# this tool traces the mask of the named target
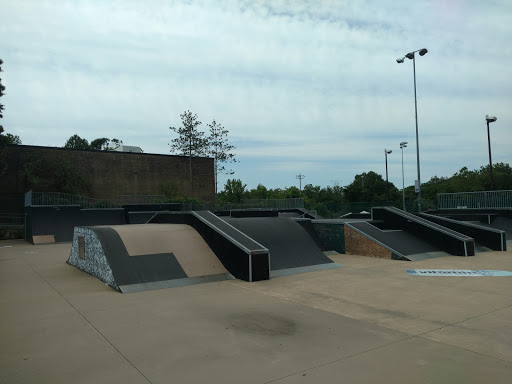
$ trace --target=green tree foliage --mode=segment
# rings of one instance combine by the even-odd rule
[[[115,150],[121,146],[123,142],[122,141],[115,138],[111,139],[105,138],[99,138],[92,141],[89,146],[89,149],[94,150],[111,151]]]
[[[217,193],[217,188],[218,182],[217,180],[218,174],[232,175],[234,172],[226,167],[224,164],[236,162],[235,155],[231,152],[235,149],[234,145],[229,145],[227,135],[229,131],[225,129],[222,125],[213,120],[211,124],[207,124],[209,128],[209,135],[207,139],[207,154],[214,158],[215,176],[215,193]]]
[[[6,145],[13,144],[17,145],[21,145],[21,140],[18,135],[13,135],[9,133],[4,134],[4,129],[2,125],[0,125],[0,148]],[[0,77],[0,97],[4,96],[5,87],[2,82]],[[4,105],[0,103],[0,118],[3,118],[3,110],[5,109]],[[4,171],[6,166],[0,158],[1,165],[0,163],[0,168]],[[0,72],[3,72],[1,65],[2,65],[4,60],[0,59]],[[1,152],[0,156],[2,159],[5,157],[5,153]]]
[[[192,161],[193,157],[198,157],[206,155],[208,151],[207,145],[207,141],[204,137],[204,132],[199,131],[198,128],[202,123],[198,120],[198,116],[187,110],[180,115],[182,122],[182,126],[178,127],[168,127],[178,136],[171,140],[170,144],[171,152],[180,155],[189,157],[189,197],[192,197],[193,191],[193,184]]]
[[[111,139],[105,138],[99,138],[95,139],[89,143],[87,139],[82,138],[76,134],[68,139],[63,147],[68,149],[87,150],[94,150],[111,151],[116,149],[124,142],[115,138]]]
[[[89,142],[85,139],[82,138],[76,134],[75,134],[68,139],[64,146],[64,148],[71,149],[83,150],[87,150],[91,147],[89,147]]]
[[[11,145],[21,145],[22,143],[21,139],[17,135],[13,135],[9,133],[4,134],[4,129],[1,125],[0,128],[0,146]]]
[[[224,190],[219,193],[219,201],[227,203],[239,203],[243,200],[246,195],[245,192],[246,184],[243,184],[241,180],[237,179],[228,179],[224,187]]]
[[[437,200],[437,193],[445,193],[468,192],[490,190],[490,175],[489,166],[487,165],[477,170],[470,171],[466,166],[450,177],[440,177],[434,176],[427,182],[422,184],[422,194],[426,199]],[[493,165],[493,174],[495,190],[508,190],[512,189],[512,169],[509,164],[503,163],[497,163]]]
[[[352,183],[345,187],[345,201],[351,202],[386,201],[386,191],[388,187],[386,180],[383,179],[382,176],[370,170],[369,172],[356,175]],[[400,194],[397,188],[390,181],[389,186],[390,201],[400,200]]]

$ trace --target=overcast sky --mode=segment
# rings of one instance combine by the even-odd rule
[[[415,49],[427,48],[429,53],[416,59],[421,178],[424,183],[434,176],[450,176],[461,168],[477,169],[489,163],[485,114],[499,117],[491,126],[492,162],[512,163],[512,4],[511,0],[481,1],[446,0],[422,1],[257,1],[218,0],[212,1],[0,0],[0,58],[4,59],[2,81],[6,88],[3,127],[29,145],[62,146],[73,133],[90,140],[101,137],[122,139],[124,144],[139,146],[147,153],[169,154],[170,126],[180,126],[180,114],[188,109],[199,116],[204,131],[213,118],[228,130],[230,143],[236,146],[235,177],[254,188],[260,183],[271,189],[299,185],[296,175],[306,175],[302,185],[348,185],[358,173],[373,171],[385,176],[384,148],[394,151],[388,156],[389,178],[400,189],[402,184],[400,141],[409,141],[404,153],[405,185],[412,185],[416,177],[416,147],[412,59],[398,65],[396,59]],[[221,177],[220,189],[228,178]]]

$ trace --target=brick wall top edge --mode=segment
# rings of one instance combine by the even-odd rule
[[[115,151],[93,150],[88,150],[72,149],[60,147],[37,146],[33,145],[22,145],[8,144],[7,147],[14,148],[18,147],[38,149],[39,150],[56,150],[78,152],[87,152],[102,153],[106,153],[120,155],[127,155],[134,156],[132,155],[147,156],[161,156],[165,157],[188,158],[188,156],[162,154],[144,153],[125,152]],[[214,159],[211,157],[194,157],[194,159]]]

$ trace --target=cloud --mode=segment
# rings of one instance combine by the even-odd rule
[[[383,148],[394,149],[389,159],[390,178],[401,185],[401,160],[398,143],[405,140],[410,143],[403,156],[409,185],[414,182],[416,164],[413,71],[410,59],[399,65],[394,60],[412,50],[427,47],[430,53],[416,60],[416,71],[422,180],[435,176],[448,176],[464,166],[475,169],[486,163],[485,113],[499,116],[492,128],[492,146],[496,161],[511,162],[512,133],[505,127],[512,118],[512,52],[510,48],[512,6],[504,0],[486,4],[458,1],[403,2],[359,1],[155,1],[3,1],[0,50],[4,61],[2,81],[6,86],[4,127],[28,144],[61,146],[74,133],[90,140],[100,136],[117,137],[129,145],[140,145],[146,152],[169,153],[170,126],[180,125],[179,115],[186,109],[197,113],[204,127],[214,119],[224,125],[237,149],[236,177],[253,187],[259,182],[275,188],[301,172],[308,172],[308,180],[325,186],[334,178],[350,183],[355,174],[372,170],[384,173]]]

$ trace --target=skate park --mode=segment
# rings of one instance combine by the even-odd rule
[[[111,208],[103,211],[51,206],[31,206],[31,240],[7,240],[0,243],[3,316],[1,320],[4,331],[1,352],[5,366],[0,376],[4,382],[92,382],[198,382],[202,381],[263,383],[328,382],[378,382],[381,377],[398,382],[481,382],[482,376],[495,383],[508,382],[512,370],[510,277],[414,276],[406,271],[473,270],[512,271],[507,212],[467,212],[465,217],[454,217],[462,212],[427,212],[414,218],[394,208],[377,207],[368,215],[352,215],[328,221],[299,210],[257,209],[222,211],[181,211],[174,207]],[[93,265],[79,266],[77,262],[90,260]],[[436,221],[424,218],[435,213]],[[417,234],[429,232],[427,239]],[[49,215],[52,225],[44,221]]]
[[[394,207],[374,207],[368,216],[350,215],[334,220],[323,220],[304,209],[238,209],[226,211],[182,211],[179,205],[162,204],[158,205],[126,205],[121,208],[83,209],[78,206],[54,206],[27,205],[27,241],[34,243],[72,241],[72,247],[68,263],[96,277],[120,292],[132,292],[235,278],[251,282],[271,279],[273,277],[341,267],[327,256],[331,254],[352,254],[406,261],[411,261],[450,256],[472,257],[478,252],[507,251],[507,234],[511,237],[512,210],[508,209],[480,210],[465,210],[463,217],[450,210],[422,213],[415,215]],[[320,225],[338,237],[334,244],[321,230],[316,230]],[[31,195],[27,194],[26,202],[30,204]]]

